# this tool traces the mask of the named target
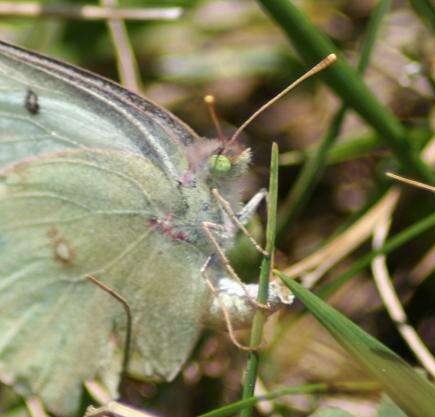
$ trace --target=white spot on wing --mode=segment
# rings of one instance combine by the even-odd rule
[[[69,246],[63,241],[61,241],[56,244],[55,251],[56,256],[62,261],[66,262],[67,263],[72,261],[73,255]]]

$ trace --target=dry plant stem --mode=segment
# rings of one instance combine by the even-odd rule
[[[285,269],[284,273],[290,277],[295,278],[320,266],[325,272],[368,238],[379,219],[383,216],[385,212],[390,212],[397,202],[401,191],[397,188],[392,188],[362,217],[341,234],[314,253]],[[307,281],[307,287],[313,286],[315,282]]]
[[[201,270],[201,274],[205,280],[211,291],[216,299],[217,299],[223,314],[227,327],[229,335],[231,340],[235,346],[242,350],[249,351],[258,350],[261,346],[261,342],[257,347],[246,346],[239,342],[237,339],[234,328],[232,324],[231,319],[229,313],[220,296],[219,292],[208,277],[206,272],[209,266],[210,261],[212,257],[210,257],[202,268]]]
[[[391,172],[387,172],[386,175],[389,177],[406,184],[419,188],[429,191],[434,192],[435,194],[435,187],[429,185],[415,180],[411,179],[395,174]]]
[[[408,322],[406,314],[392,283],[386,263],[386,255],[379,255],[373,260],[371,265],[374,279],[376,285],[380,296],[392,320],[405,341],[413,352],[421,364],[434,379],[435,377],[435,360],[413,327]],[[378,250],[384,245],[387,237],[391,222],[390,216],[386,216],[378,222],[373,234],[373,249]]]
[[[87,391],[93,399],[97,402],[102,405],[107,404],[112,401],[113,401],[113,399],[104,387],[98,382],[94,380],[89,380],[85,381],[84,385]]]
[[[380,202],[384,204],[377,205],[335,240],[324,247],[324,258],[320,264],[312,271],[303,274],[302,279],[302,283],[307,288],[313,288],[317,283],[325,274],[329,270],[368,238],[372,232],[379,218],[392,212],[398,203],[401,191],[397,188],[392,188],[383,198]]]
[[[223,264],[233,279],[240,284],[248,300],[256,307],[267,310],[268,308],[267,304],[263,304],[252,298],[247,289],[245,285],[232,267],[230,262],[219,243],[210,230],[219,226],[213,223],[207,222],[203,222],[202,225],[204,231],[209,239],[214,245],[219,256]]]
[[[118,70],[122,84],[128,89],[137,93],[140,93],[140,81],[138,75],[138,68],[134,53],[129,40],[127,31],[124,22],[120,19],[110,18],[107,22],[116,51]],[[113,7],[117,6],[117,0],[100,0],[101,4],[108,7]]]
[[[228,215],[230,218],[240,229],[250,241],[252,244],[262,255],[267,256],[269,255],[266,250],[261,247],[256,241],[252,235],[240,221],[237,216],[232,209],[229,203],[223,197],[215,187],[211,191],[214,196]]]
[[[84,417],[99,417],[112,416],[114,415],[124,417],[153,417],[152,415],[146,412],[141,411],[125,405],[118,402],[113,401],[102,407],[98,408],[90,407],[86,410]]]
[[[0,16],[6,17],[39,18],[49,17],[50,18],[59,18],[85,20],[126,19],[124,20],[174,20],[181,16],[182,8],[177,7],[159,8],[123,8],[101,7],[90,5],[79,6],[66,3],[64,4],[43,4],[36,2],[6,2],[0,1]]]
[[[314,286],[321,277],[333,266],[368,238],[372,232],[378,221],[392,211],[397,203],[400,196],[400,191],[398,187],[393,187],[362,217],[340,235],[314,253],[287,268],[284,273],[290,277],[294,278],[305,275],[302,279],[303,284],[308,288]],[[422,153],[423,160],[430,165],[435,162],[435,140],[431,140],[427,145]]]
[[[410,273],[411,280],[415,286],[417,285],[425,280],[431,274],[435,272],[435,245],[433,245],[423,256],[420,261],[416,264]]]
[[[335,279],[321,288],[318,294],[321,298],[325,299],[329,297],[358,273],[369,266],[374,258],[379,255],[385,255],[395,250],[424,232],[431,230],[435,227],[435,213],[432,213],[398,233],[388,240],[384,246],[378,250],[372,251],[361,257],[351,264],[345,272]]]
[[[45,410],[41,401],[38,397],[34,396],[30,396],[25,399],[25,403],[31,417],[49,417]]]
[[[273,413],[274,409],[274,402],[271,400],[265,400],[256,404],[256,409],[258,410],[261,415],[270,415]],[[264,398],[268,393],[267,387],[266,386],[261,376],[258,376],[257,379],[254,393],[255,397],[257,397]]]
[[[255,112],[238,128],[229,141],[225,144],[225,149],[231,145],[239,136],[244,129],[256,118],[268,108],[285,95],[290,91],[307,79],[325,69],[335,62],[337,58],[335,54],[329,54],[329,55],[309,70],[299,78],[286,88],[262,106]]]
[[[122,367],[122,376],[127,374],[130,355],[131,342],[132,326],[132,313],[129,305],[126,299],[114,290],[96,278],[90,275],[86,276],[91,282],[95,284],[99,287],[106,292],[122,305],[125,311],[126,317],[126,334],[124,352]]]

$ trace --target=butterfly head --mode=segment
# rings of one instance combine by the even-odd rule
[[[208,157],[208,167],[210,180],[218,182],[228,180],[232,181],[242,176],[246,171],[251,161],[251,151],[249,148],[244,150],[228,151],[224,153],[222,149],[218,149],[218,152],[215,152]]]
[[[189,167],[188,173],[182,176],[187,180],[183,183],[188,186],[193,186],[192,178],[199,178],[206,183],[209,188],[215,188],[219,189],[226,199],[233,200],[238,195],[239,181],[246,172],[251,162],[252,154],[250,148],[244,148],[239,144],[224,149],[220,140],[209,139],[205,139],[192,144],[187,152]]]
[[[224,148],[219,140],[209,139],[204,139],[191,145],[187,153],[190,169],[196,173],[202,172],[201,176],[205,176],[208,179],[223,180],[228,179],[233,180],[245,173],[251,161],[252,154],[250,148],[245,148],[238,144],[228,149]]]

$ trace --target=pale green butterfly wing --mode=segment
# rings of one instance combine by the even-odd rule
[[[130,152],[85,150],[66,151],[56,155],[29,159],[2,172],[0,186],[0,376],[25,395],[38,393],[52,412],[66,415],[74,413],[78,406],[82,381],[109,372],[112,379],[117,379],[117,367],[112,364],[120,358],[114,354],[114,345],[122,349],[125,326],[125,316],[121,305],[85,277],[90,273],[127,299],[133,311],[133,371],[142,377],[153,376],[169,379],[174,377],[190,352],[201,328],[200,318],[212,299],[200,275],[200,269],[211,250],[198,225],[204,220],[218,221],[220,214],[212,209],[202,212],[197,204],[211,203],[209,191],[200,185],[195,188],[195,195],[181,195],[180,189],[149,159]]]
[[[86,147],[127,150],[147,156],[167,174],[176,180],[188,168],[184,148],[198,138],[193,131],[168,112],[151,102],[129,92],[113,82],[86,71],[28,51],[0,42],[0,168],[29,156],[70,148]]]

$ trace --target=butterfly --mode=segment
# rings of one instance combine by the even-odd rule
[[[219,141],[203,139],[168,111],[106,79],[87,71],[0,41],[0,381],[13,386],[22,396],[37,395],[48,409],[57,415],[73,415],[79,408],[83,381],[98,378],[105,382],[115,397],[123,363],[122,354],[127,327],[124,307],[112,293],[119,294],[128,304],[131,317],[131,335],[128,373],[137,378],[170,381],[177,375],[205,326],[224,327],[222,302],[235,326],[248,325],[255,310],[246,292],[256,295],[257,287],[252,285],[244,289],[234,281],[216,255],[216,247],[204,231],[204,224],[217,225],[212,232],[223,251],[232,246],[237,228],[210,192],[215,187],[236,211],[241,208],[237,181],[247,169],[251,158],[249,149],[240,149],[240,145],[223,147]],[[271,305],[291,303],[290,296],[271,283],[269,294]],[[246,223],[261,199],[257,196],[237,213],[240,221]],[[201,274],[205,264],[219,297],[212,292]]]

